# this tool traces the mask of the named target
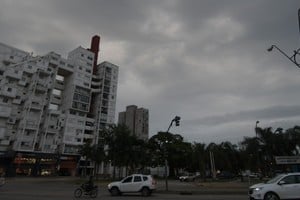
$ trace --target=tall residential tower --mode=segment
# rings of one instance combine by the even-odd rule
[[[0,141],[0,172],[4,171],[9,175],[21,174],[34,175],[53,174],[58,173],[74,175],[80,159],[79,150],[86,141],[96,145],[102,128],[114,123],[118,78],[118,66],[108,62],[97,63],[100,37],[94,35],[90,49],[79,47],[69,53],[67,58],[62,58],[59,54],[51,52],[43,56],[33,56],[28,53],[10,46],[0,43]]]
[[[124,124],[128,127],[132,134],[137,136],[137,138],[145,140],[148,140],[149,136],[149,113],[148,109],[143,108],[139,108],[135,105],[131,105],[126,107],[126,111],[122,112],[119,113],[118,124]]]

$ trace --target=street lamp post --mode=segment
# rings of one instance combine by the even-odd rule
[[[168,191],[168,167],[167,152],[167,148],[166,143],[167,145],[168,141],[165,141],[164,155],[165,161],[165,181],[166,191]],[[175,118],[171,120],[171,122],[166,132],[167,133],[168,133],[173,124],[174,121],[175,123],[175,125],[178,126],[180,125],[180,121],[181,117],[177,116],[175,116]]]
[[[283,55],[287,58],[299,68],[300,68],[300,63],[298,63],[297,58],[298,55],[300,55],[300,48],[296,50],[294,50],[294,52],[292,56],[288,56],[285,52],[275,45],[271,45],[271,47],[267,49],[270,53],[274,48],[276,49]]]
[[[273,50],[274,48],[276,49],[283,55],[287,58],[299,68],[300,68],[300,64],[297,60],[297,56],[300,55],[300,48],[299,48],[296,50],[294,50],[292,56],[288,56],[285,52],[275,45],[272,45],[271,47],[267,49],[269,52]],[[300,34],[300,9],[298,9],[298,18],[299,32]]]
[[[259,122],[260,121],[256,121],[255,129],[256,139],[258,137],[257,134],[257,126]]]

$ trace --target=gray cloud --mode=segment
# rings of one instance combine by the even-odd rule
[[[172,128],[171,132],[183,134],[187,140],[205,141],[228,140],[237,142],[247,135],[253,135],[253,123],[257,120],[262,120],[261,124],[267,126],[285,126],[295,123],[300,119],[299,110],[300,87],[299,70],[278,52],[267,52],[266,50],[271,44],[275,44],[290,53],[299,47],[299,37],[297,17],[299,1],[259,0],[248,1],[230,0],[224,2],[217,0],[200,1],[196,0],[183,1],[179,0],[132,0],[118,1],[92,0],[87,2],[78,0],[26,1],[6,0],[0,2],[0,42],[37,54],[44,54],[50,51],[54,51],[66,56],[68,52],[80,45],[89,48],[90,37],[95,34],[101,34],[100,61],[107,60],[120,66],[120,71],[117,106],[117,112],[124,110],[126,105],[133,104],[150,108],[150,134],[154,135],[157,131],[165,130],[175,115],[180,115],[183,119],[181,126]]]
[[[197,123],[200,125],[208,125],[206,126],[214,125],[216,126],[221,124],[228,123],[236,123],[246,121],[255,121],[255,119],[266,119],[268,120],[294,117],[299,116],[300,116],[300,107],[299,105],[289,106],[284,106],[280,105],[282,106],[274,106],[257,110],[242,111],[235,113],[230,113],[222,115],[216,116],[209,116],[201,119],[186,121],[187,122],[192,124]]]

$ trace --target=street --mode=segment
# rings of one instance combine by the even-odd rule
[[[73,192],[78,186],[74,180],[55,179],[55,178],[50,179],[46,179],[35,178],[37,179],[29,178],[16,178],[12,179],[8,179],[6,184],[0,188],[0,200],[54,200],[62,200],[75,199],[73,196]],[[220,194],[181,194],[174,192],[164,193],[158,192],[154,192],[150,199],[156,200],[171,199],[182,199],[191,200],[195,199],[206,200],[224,200],[228,199],[233,200],[244,200],[248,199],[247,194],[244,195],[240,194],[228,194],[224,195]],[[143,199],[146,197],[141,197],[140,194],[125,194],[119,197],[111,197],[106,188],[105,184],[101,185],[98,184],[99,188],[98,197],[95,199],[102,199],[106,200],[110,199],[121,199],[125,200],[134,199]],[[90,197],[83,197],[80,199],[90,199]],[[174,182],[173,184],[178,184],[178,182]],[[171,183],[170,187],[172,187],[172,181]]]

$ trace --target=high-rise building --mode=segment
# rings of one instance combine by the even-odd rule
[[[74,174],[80,159],[79,150],[86,141],[96,145],[102,128],[114,123],[118,76],[118,66],[108,62],[103,62],[97,65],[100,37],[95,35],[92,40],[91,49],[79,47],[69,53],[67,58],[62,58],[59,54],[51,52],[43,56],[33,56],[28,53],[10,46],[0,43],[0,141],[0,171],[5,171],[9,175],[21,174],[34,175],[53,174],[59,172],[65,174]]]
[[[148,140],[149,134],[149,114],[148,109],[143,108],[139,108],[135,105],[131,105],[126,107],[126,111],[122,112],[119,113],[118,122],[118,124],[125,124],[129,129],[133,135],[136,135],[139,139]]]

